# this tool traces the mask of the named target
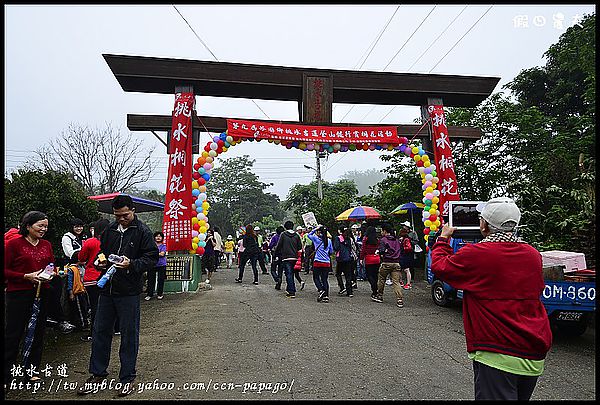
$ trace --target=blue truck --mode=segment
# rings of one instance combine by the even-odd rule
[[[573,336],[580,336],[585,332],[595,312],[595,302],[596,290],[595,279],[591,278],[587,280],[583,277],[572,277],[579,281],[566,280],[560,281],[545,280],[545,288],[540,298],[545,307],[548,314],[552,329],[564,335]],[[431,293],[434,303],[439,306],[446,307],[457,301],[462,300],[463,290],[457,290],[447,283],[437,278],[431,269],[431,247],[434,242],[434,238],[430,238],[430,248],[426,259],[427,273],[427,280],[431,287]],[[451,238],[450,243],[455,252],[468,243],[476,243],[478,239],[468,239]]]

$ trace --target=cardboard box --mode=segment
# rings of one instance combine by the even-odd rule
[[[552,251],[540,252],[542,256],[543,262],[543,266],[556,266],[565,265],[564,273],[569,273],[577,271],[586,269],[587,267],[585,259],[585,254],[576,252],[559,251],[556,250]]]

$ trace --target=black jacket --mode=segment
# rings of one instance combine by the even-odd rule
[[[243,254],[249,257],[259,254],[260,250],[258,245],[257,238],[248,234],[246,234],[243,238],[244,251]]]
[[[288,230],[282,232],[279,239],[275,249],[274,255],[278,257],[282,260],[290,260],[292,259],[297,260],[298,255],[298,251],[302,251],[302,245],[300,237],[296,232],[291,232]]]
[[[105,295],[122,296],[140,295],[142,291],[142,273],[155,266],[159,257],[159,252],[150,229],[135,216],[128,228],[122,234],[118,229],[118,222],[111,223],[101,236],[101,251],[108,258],[109,254],[123,255],[130,259],[130,266],[125,269],[119,267],[110,280],[100,292]],[[103,275],[111,265],[109,261],[109,265],[102,271]]]

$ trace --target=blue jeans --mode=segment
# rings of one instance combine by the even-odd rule
[[[286,291],[291,294],[295,294],[296,291],[294,277],[294,267],[296,260],[282,260],[282,266],[286,276],[286,281],[287,285],[286,287]]]
[[[272,262],[271,263],[271,274],[275,282],[275,283],[280,285],[282,281],[282,269],[281,262],[279,258],[273,258]]]
[[[329,297],[329,289],[328,276],[330,267],[323,267],[313,266],[313,280],[318,291],[325,291],[324,297]]]
[[[108,373],[107,369],[109,365],[115,321],[118,316],[119,322],[119,329],[121,333],[121,339],[119,351],[120,363],[119,382],[124,383],[133,381],[136,376],[136,364],[139,345],[140,315],[140,299],[139,295],[129,296],[107,296],[101,294],[98,299],[97,310],[92,331],[92,346],[89,369],[90,373],[96,376],[106,377]]]
[[[364,280],[367,279],[366,271],[365,266],[362,265],[362,261],[361,260],[357,260],[357,275],[358,279]]]

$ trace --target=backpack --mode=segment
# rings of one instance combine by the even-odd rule
[[[401,250],[402,254],[406,254],[414,252],[413,251],[412,243],[410,238],[409,237],[405,237],[402,239],[401,246]]]
[[[73,282],[72,291],[74,295],[77,295],[86,292],[85,288],[83,284],[79,266],[75,265],[70,265],[67,270],[73,273]]]

